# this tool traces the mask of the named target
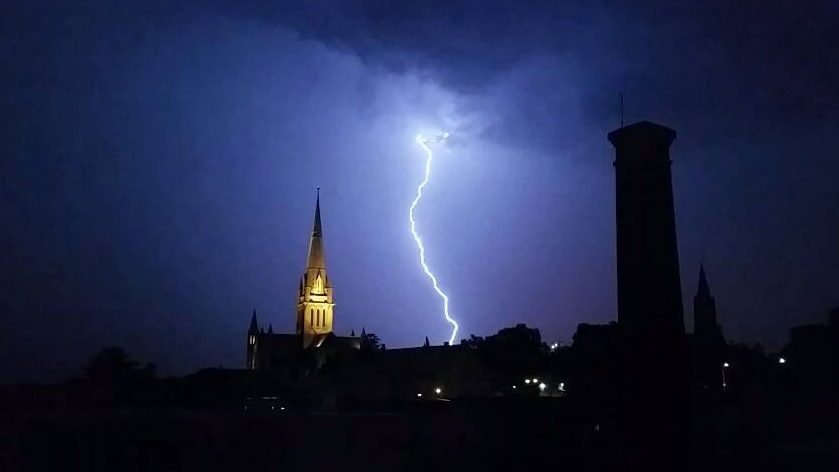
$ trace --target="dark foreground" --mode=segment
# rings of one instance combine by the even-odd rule
[[[616,445],[611,443],[608,424],[594,425],[573,419],[577,416],[565,402],[455,404],[437,402],[380,412],[352,412],[330,413],[282,411],[114,411],[6,413],[0,428],[0,470],[157,470],[275,470],[427,470],[621,470],[609,458]],[[703,452],[701,470],[838,470],[839,438],[823,435],[819,438],[751,443],[747,454],[736,455],[737,443],[720,440],[712,452]],[[698,462],[688,460],[684,470],[697,469]],[[708,461],[708,453],[719,455],[720,461]]]

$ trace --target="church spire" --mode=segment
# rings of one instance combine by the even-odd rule
[[[325,260],[323,247],[321,218],[319,200],[319,188],[318,186],[313,228],[310,241],[307,265],[307,269],[325,269]]]
[[[697,295],[699,297],[707,298],[711,298],[711,295],[705,272],[703,264],[701,262],[700,267],[699,280],[698,284]]]
[[[256,315],[256,311],[254,308],[253,312],[248,333],[253,334],[259,333],[258,332],[258,325]]]
[[[319,201],[319,197],[320,187],[317,187],[316,206],[315,213],[315,217],[313,231],[313,236],[322,237],[321,223]]]
[[[303,347],[308,347],[319,336],[333,332],[333,325],[334,305],[332,291],[332,285],[326,270],[320,207],[320,196],[318,187],[313,225],[311,231],[306,268],[302,275],[299,287],[296,328],[298,334],[303,335]]]

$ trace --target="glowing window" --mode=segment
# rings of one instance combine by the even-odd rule
[[[250,345],[254,345],[255,343],[255,335],[250,335],[249,338],[249,343]]]
[[[319,294],[323,294],[324,290],[324,286],[323,281],[319,273],[315,281],[312,289],[312,293]]]

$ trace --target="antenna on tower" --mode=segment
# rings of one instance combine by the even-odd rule
[[[620,128],[624,127],[624,92],[621,91],[619,95],[620,99],[619,113],[620,117]]]

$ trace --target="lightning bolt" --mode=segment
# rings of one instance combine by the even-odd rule
[[[428,144],[440,141],[448,137],[449,133],[445,133],[437,138],[428,139],[418,135],[416,138],[417,143],[422,147],[426,154],[426,159],[424,180],[418,186],[416,195],[410,207],[409,211],[410,229],[419,251],[420,263],[426,276],[431,280],[434,289],[443,301],[443,310],[446,321],[452,325],[452,332],[448,343],[453,346],[459,326],[457,322],[452,318],[449,312],[449,297],[440,287],[437,279],[428,266],[425,259],[425,249],[421,239],[416,229],[415,210],[423,195],[423,191],[430,179],[433,153]]]

